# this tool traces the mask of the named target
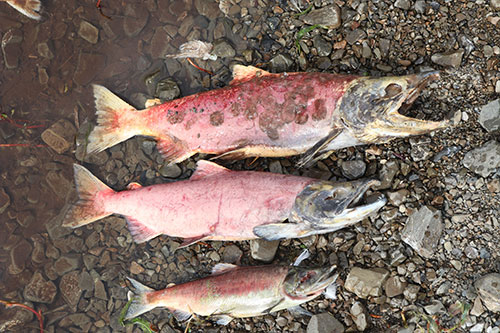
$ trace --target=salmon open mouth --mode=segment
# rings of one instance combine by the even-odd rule
[[[440,76],[438,71],[433,71],[431,72],[427,72],[419,75],[420,79],[418,83],[414,87],[407,90],[406,95],[401,101],[401,104],[398,109],[400,113],[405,113],[412,106],[415,101],[420,95],[423,90],[428,86],[430,82],[437,80]]]

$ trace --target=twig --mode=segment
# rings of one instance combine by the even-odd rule
[[[214,75],[214,73],[208,70],[202,68],[195,64],[190,58],[186,58],[189,63],[196,68],[211,75]]]
[[[0,144],[0,147],[31,147],[42,148],[47,147],[47,145],[39,144],[34,145],[30,144]]]
[[[40,310],[37,311],[30,307],[26,305],[20,303],[10,302],[2,300],[0,300],[0,303],[5,305],[7,308],[14,307],[19,307],[27,310],[33,313],[34,313],[38,320],[40,325],[40,333],[43,333],[43,318]]]

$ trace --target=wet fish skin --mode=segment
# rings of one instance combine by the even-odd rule
[[[399,115],[397,111],[404,104],[411,104],[428,82],[438,78],[437,73],[377,78],[307,72],[274,74],[249,66],[236,65],[233,69],[234,78],[229,86],[184,97],[145,109],[139,112],[102,86],[94,86],[98,125],[89,136],[88,153],[98,152],[137,135],[151,136],[158,141],[158,148],[166,160],[172,163],[180,162],[197,153],[217,154],[220,158],[237,159],[253,156],[274,157],[290,156],[305,153],[307,158],[301,165],[311,161],[320,152],[357,145],[384,142],[393,138],[425,133],[449,126],[449,121],[434,122],[417,120]]]
[[[75,203],[66,214],[63,226],[75,228],[79,227],[115,213],[125,216],[130,231],[136,242],[141,243],[162,234],[184,238],[183,246],[187,246],[200,240],[246,240],[260,238],[271,240],[276,239],[304,237],[313,234],[320,234],[334,231],[356,223],[382,207],[386,201],[383,197],[371,204],[363,205],[356,204],[357,199],[378,181],[366,180],[340,183],[320,181],[311,178],[262,172],[242,171],[232,171],[209,161],[199,161],[197,168],[189,180],[143,187],[135,183],[130,184],[128,191],[114,192],[82,166],[74,165],[75,181],[80,200]],[[335,195],[337,200],[329,200],[328,195]]]
[[[32,19],[38,20],[42,19],[39,13],[41,9],[41,4],[40,0],[0,0],[0,2],[6,2],[12,7],[19,11],[19,12]]]
[[[219,323],[227,324],[234,318],[240,318],[257,316],[298,306],[317,297],[335,282],[337,275],[335,271],[335,266],[323,268],[307,268],[288,266],[258,266],[244,267],[227,264],[219,264],[214,267],[212,275],[201,279],[169,287],[162,290],[155,291],[129,278],[139,294],[133,298],[124,318],[128,320],[157,307],[166,307],[180,320],[187,320],[194,314],[217,319]]]

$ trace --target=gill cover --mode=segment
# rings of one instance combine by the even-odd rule
[[[439,78],[439,72],[434,71],[425,73],[394,77],[371,78],[367,77],[360,78],[348,88],[341,101],[340,108],[341,118],[345,125],[355,133],[356,138],[366,143],[383,142],[395,137],[403,137],[427,133],[431,131],[449,126],[450,122],[446,120],[438,122],[421,120],[401,115],[398,111],[401,107],[410,106],[428,83]]]
[[[329,286],[334,283],[337,278],[338,274],[335,273],[336,265],[325,268],[313,268],[291,267],[283,283],[283,289],[286,295],[292,299],[307,299],[316,297],[320,294]]]

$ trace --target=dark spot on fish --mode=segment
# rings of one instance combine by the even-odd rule
[[[309,116],[308,115],[306,112],[306,110],[303,110],[302,112],[297,115],[295,119],[295,123],[299,124],[300,125],[305,124],[307,121]]]
[[[220,111],[216,111],[218,112],[215,112],[210,115],[210,121],[211,125],[216,126],[220,126],[224,121],[224,114]]]
[[[300,108],[300,106],[294,107],[290,107],[290,105],[287,106],[289,107],[284,107],[281,112],[281,119],[286,125],[286,123],[290,123],[294,121],[297,113],[298,108]]]
[[[197,119],[197,116],[191,116],[191,118],[186,122],[185,127],[186,130],[190,130],[192,126],[196,123]]]
[[[317,121],[325,119],[327,114],[327,110],[325,104],[325,100],[323,99],[316,99],[314,103],[314,110],[312,114],[312,119],[316,121]]]
[[[200,133],[198,133],[197,136],[197,138],[200,138]]]
[[[241,112],[241,105],[238,103],[232,103],[231,106],[231,112],[234,117],[237,117]]]
[[[266,113],[259,116],[259,126],[262,131],[272,140],[276,140],[279,139],[279,134],[278,130],[282,125],[281,123],[280,125],[280,120],[271,113]]]
[[[250,104],[244,111],[244,113],[245,117],[249,120],[255,119],[257,115],[257,111],[256,106],[255,104]]]
[[[184,118],[184,112],[174,111],[169,109],[167,113],[167,117],[169,122],[172,124],[176,124],[182,122]]]

